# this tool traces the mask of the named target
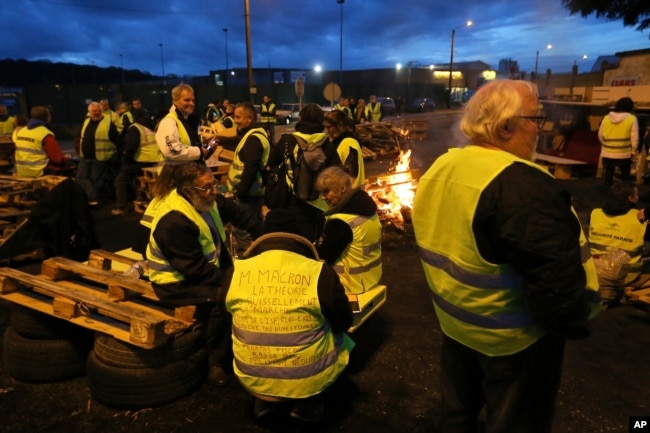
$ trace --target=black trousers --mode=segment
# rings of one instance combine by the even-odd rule
[[[442,412],[439,427],[439,433],[474,433],[481,431],[488,433],[547,433],[551,431],[555,403],[560,381],[565,339],[561,337],[546,335],[524,350],[513,355],[494,357],[490,357],[463,345],[445,335],[442,344],[441,359]],[[479,431],[479,416],[485,407],[484,429]]]
[[[602,158],[603,172],[603,177],[605,185],[610,186],[613,184],[614,173],[616,167],[619,167],[621,172],[621,179],[624,181],[629,181],[631,178],[630,172],[631,170],[631,158],[619,159],[606,158]]]
[[[210,365],[215,365],[220,367],[227,371],[231,372],[233,360],[232,337],[232,317],[226,310],[224,305],[209,303],[204,304],[198,304],[194,316],[197,321],[203,324],[205,332],[205,336],[208,355]]]

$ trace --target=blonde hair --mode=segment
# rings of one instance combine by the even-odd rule
[[[323,170],[319,175],[316,181],[316,189],[321,192],[327,190],[341,191],[344,189],[351,190],[352,182],[352,178],[344,169],[339,166],[330,166]]]
[[[521,115],[521,110],[523,103],[523,97],[519,90],[523,87],[529,90],[534,96],[538,93],[535,85],[529,82],[520,80],[495,80],[481,87],[469,101],[466,106],[460,124],[460,128],[463,134],[471,140],[492,143],[501,141],[499,131],[506,128],[507,124],[515,117]]]
[[[184,83],[180,83],[180,84],[174,87],[171,92],[172,97],[172,101],[174,102],[179,100],[183,91],[188,91],[194,93],[195,93],[193,89],[190,85]]]

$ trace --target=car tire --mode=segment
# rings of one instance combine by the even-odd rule
[[[97,333],[94,340],[94,352],[99,361],[111,366],[121,368],[154,368],[184,359],[206,346],[205,337],[202,328],[197,328],[173,337],[166,344],[150,349],[146,349],[127,343],[105,334]]]
[[[86,359],[91,347],[87,339],[31,339],[23,337],[11,327],[8,327],[4,334],[3,345],[3,355],[4,369],[7,374],[20,381],[36,383],[44,383],[55,382],[84,375],[86,371]]]
[[[87,364],[88,379],[91,393],[96,400],[108,406],[121,409],[137,409],[161,406],[179,399],[195,390],[204,382],[207,372],[207,349],[201,349],[185,359],[177,361],[155,368],[145,368],[135,369],[114,367],[99,360],[95,352],[91,352],[88,357]]]
[[[71,338],[86,339],[92,342],[93,332],[80,326],[62,319],[21,306],[15,306],[10,313],[10,325],[14,331],[23,337],[31,339],[60,339]]]

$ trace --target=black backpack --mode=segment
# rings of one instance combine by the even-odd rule
[[[318,142],[313,143],[309,143],[299,136],[293,135],[296,141],[298,148],[295,160],[293,152],[289,154],[290,173],[292,173],[293,194],[297,198],[304,201],[311,201],[319,198],[319,193],[315,187],[316,180],[321,171],[327,166],[327,158],[325,153],[322,148],[327,136]]]

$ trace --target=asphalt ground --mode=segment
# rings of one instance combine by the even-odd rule
[[[348,373],[326,393],[326,409],[323,421],[313,426],[305,426],[284,418],[261,422],[253,419],[250,413],[250,397],[235,381],[225,388],[215,388],[206,384],[191,394],[163,407],[132,411],[112,409],[97,402],[90,393],[86,377],[50,384],[31,384],[15,381],[0,369],[0,432],[255,432],[436,432],[435,425],[440,409],[439,352],[441,336],[417,253],[411,225],[406,224],[404,232],[385,227],[383,243],[383,282],[388,288],[387,303],[351,336],[357,342]],[[627,432],[631,416],[650,416],[650,313],[635,306],[624,305],[605,311],[592,320],[590,338],[567,342],[563,375],[554,423],[554,432]],[[412,142],[412,167],[424,171],[447,147],[462,143],[455,128],[460,113],[442,111],[417,117],[429,120],[429,138]],[[102,248],[114,251],[130,247],[138,224],[139,214],[115,217],[110,214],[111,202],[91,211]],[[571,192],[576,210],[584,223],[592,208],[601,205],[604,194],[600,179],[583,177],[560,182]],[[379,158],[366,164],[368,176],[385,173],[392,164],[391,160]],[[7,327],[9,304],[0,302],[0,331]],[[641,185],[641,205],[650,203],[650,187]],[[38,263],[25,263],[23,268],[38,272]]]

